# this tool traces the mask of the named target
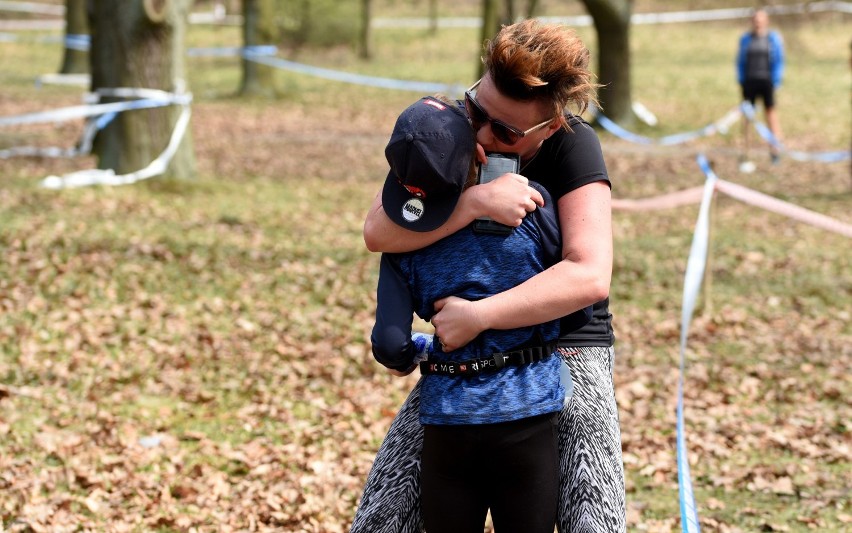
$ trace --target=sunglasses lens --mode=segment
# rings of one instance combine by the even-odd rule
[[[466,107],[470,118],[475,129],[479,129],[484,123],[488,121],[488,117],[483,110],[479,107],[478,103],[474,100],[470,94],[466,94],[465,99]]]
[[[509,129],[504,125],[497,122],[491,121],[491,129],[494,136],[502,143],[506,145],[514,145],[519,140],[519,136],[513,131]]]
[[[479,105],[470,93],[465,93],[465,103],[468,114],[474,129],[478,130],[486,123],[490,123],[491,130],[494,137],[502,143],[508,146],[513,145],[519,140],[520,135],[502,123],[493,120],[487,114]]]

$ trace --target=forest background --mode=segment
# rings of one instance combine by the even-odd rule
[[[365,250],[361,236],[362,220],[388,169],[382,152],[397,114],[420,94],[341,83],[284,71],[276,72],[277,98],[236,97],[241,73],[237,57],[188,58],[197,179],[189,181],[151,179],[133,186],[45,190],[40,178],[95,166],[90,155],[73,158],[12,157],[0,159],[0,527],[10,531],[347,531],[372,459],[396,410],[417,378],[393,378],[374,362],[369,352],[378,258]],[[701,526],[710,531],[841,531],[849,527],[852,450],[849,430],[852,281],[848,238],[720,195],[713,199],[709,274],[689,333],[685,381],[686,437]],[[611,297],[616,335],[616,393],[620,408],[630,531],[679,530],[674,408],[676,400],[683,279],[698,208],[691,204],[645,211],[614,211],[616,255]],[[642,199],[700,186],[705,180],[695,156],[705,153],[719,177],[848,223],[852,188],[849,164],[784,159],[772,166],[765,145],[752,149],[756,172],[739,173],[742,142],[739,122],[728,132],[673,146],[639,145],[599,130],[616,199]],[[660,120],[636,131],[655,138],[704,127],[738,105],[733,62],[738,37],[748,26],[746,19],[632,26],[633,96]],[[790,54],[778,106],[788,149],[814,153],[850,147],[850,15],[827,12],[773,17]],[[353,46],[319,43],[281,47],[281,56],[310,65],[391,78],[466,85],[473,82],[480,43],[477,28],[441,26],[437,32],[389,24],[373,31],[373,59],[361,60]],[[34,83],[39,76],[56,71],[62,58],[61,31],[27,31],[0,42],[0,117],[80,104],[84,87]],[[72,146],[82,131],[81,121],[0,128],[0,150],[19,145]],[[240,46],[239,26],[190,25],[187,46]],[[374,1],[374,18],[426,17],[426,1]],[[738,2],[635,2],[634,13],[744,6]],[[440,17],[476,17],[479,1],[438,2]],[[541,1],[542,16],[584,15],[579,2]],[[597,40],[591,26],[576,29],[595,54]]]

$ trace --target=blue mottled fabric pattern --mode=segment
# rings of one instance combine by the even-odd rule
[[[549,263],[546,254],[553,253],[553,241],[558,242],[558,225],[553,204],[548,197],[548,208],[538,209],[508,236],[475,233],[471,226],[445,238],[424,249],[404,254],[389,254],[409,288],[413,307],[418,316],[427,320],[432,317],[434,301],[452,294],[470,300],[477,300],[509,289],[541,272]],[[538,362],[520,367],[507,367],[499,371],[468,377],[424,375],[421,394],[420,423],[446,425],[499,423],[559,411],[564,401],[564,392],[559,379],[560,361],[558,357],[550,357]],[[559,320],[540,325],[509,330],[487,330],[461,349],[447,353],[438,350],[430,355],[430,360],[442,361],[446,360],[461,361],[485,357],[526,344],[535,344],[556,339],[559,334]]]

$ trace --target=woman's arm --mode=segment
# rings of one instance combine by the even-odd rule
[[[543,200],[540,193],[528,185],[528,179],[517,174],[506,174],[487,184],[470,187],[462,193],[457,206],[446,223],[437,229],[429,232],[417,232],[405,229],[389,219],[385,213],[382,204],[381,191],[376,196],[366,218],[363,233],[366,246],[371,252],[405,252],[423,248],[465,227],[478,217],[488,216],[501,223],[515,227],[519,226],[526,214],[534,210],[537,205],[543,205]]]
[[[435,331],[449,351],[465,345],[486,329],[509,329],[534,325],[556,319],[605,299],[609,293],[613,260],[610,187],[604,182],[595,182],[583,186],[562,196],[558,202],[561,231],[563,238],[563,260],[555,265],[512,289],[475,302],[452,297],[439,300],[435,305],[437,313],[432,319]]]

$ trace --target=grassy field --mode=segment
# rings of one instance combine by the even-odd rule
[[[382,151],[396,114],[420,95],[346,85],[284,72],[276,74],[281,97],[273,101],[235,98],[241,69],[234,58],[189,59],[198,179],[188,184],[157,180],[128,187],[48,191],[37,186],[41,177],[92,167],[92,159],[0,158],[0,531],[347,531],[375,451],[415,377],[391,378],[372,360],[367,343],[374,312],[377,257],[363,249],[362,219],[387,170]],[[851,526],[850,357],[852,353],[852,271],[849,239],[718,195],[713,204],[710,273],[690,332],[685,392],[688,455],[703,529],[710,531],[843,531]],[[616,390],[620,406],[630,531],[679,531],[674,434],[682,282],[698,206],[644,212],[614,211],[616,257],[611,297],[617,340]],[[852,186],[849,164],[784,161],[773,167],[764,149],[753,150],[756,173],[738,173],[739,123],[732,133],[673,147],[638,146],[600,132],[616,198],[645,198],[703,184],[695,156],[704,152],[720,177],[851,224]],[[656,136],[701,128],[738,104],[732,59],[742,22],[633,27],[634,98],[656,113],[661,125],[639,133]],[[850,147],[849,17],[777,18],[791,56],[779,108],[788,147],[813,153]],[[443,29],[436,36],[420,30],[377,30],[373,62],[359,61],[348,49],[303,50],[290,58],[310,64],[394,78],[466,84],[473,81],[477,37],[474,29]],[[30,33],[0,46],[0,116],[79,104],[82,88],[33,85],[37,75],[56,71],[61,59],[60,45],[41,42],[46,34]],[[81,123],[0,128],[0,150],[18,145],[71,146],[79,135]],[[236,45],[239,29],[193,26],[189,46]],[[594,51],[595,36],[588,27],[577,29]]]

